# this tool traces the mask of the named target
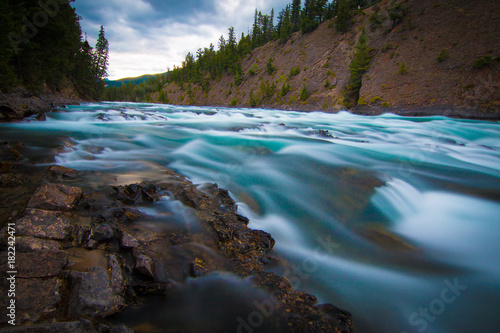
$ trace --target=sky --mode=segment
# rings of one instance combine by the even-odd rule
[[[184,0],[180,1],[166,0],[77,0],[71,4],[81,18],[80,24],[90,44],[94,45],[101,25],[105,26],[105,35],[109,42],[109,65],[108,72],[110,80],[147,74],[161,73],[180,65],[188,52],[195,54],[197,49],[207,47],[212,43],[216,48],[220,36],[224,35],[227,40],[228,27],[234,27],[239,39],[242,32],[247,33],[253,24],[254,14],[256,8],[264,14],[270,14],[272,7],[275,11],[275,23],[277,14],[292,0]]]

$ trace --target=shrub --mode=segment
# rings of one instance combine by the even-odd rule
[[[324,85],[326,87],[324,88],[329,88],[330,87],[330,83],[328,79],[327,79]]]
[[[303,85],[303,86],[300,93],[300,97],[301,101],[306,101],[309,97],[309,95],[306,85]]]
[[[449,58],[449,56],[447,52],[447,49],[442,49],[442,50],[438,56],[437,59],[438,63],[441,63],[445,61]]]
[[[286,95],[290,90],[290,86],[288,82],[284,82],[280,92],[280,97],[282,97]]]
[[[233,107],[238,105],[242,103],[241,102],[239,99],[235,98],[233,98],[230,103],[231,107],[232,105]]]
[[[290,75],[288,76],[292,77],[298,75],[301,71],[299,66],[298,66],[294,68],[291,68],[290,73]]]
[[[270,58],[269,59],[266,65],[266,73],[270,75],[274,75],[273,74],[276,70],[276,69],[273,65],[274,58]]]
[[[408,73],[408,70],[406,68],[405,62],[402,62],[398,71],[398,74],[404,75]]]
[[[492,56],[488,55],[483,57],[482,57],[475,60],[472,67],[480,69],[488,66],[491,64],[493,60]]]

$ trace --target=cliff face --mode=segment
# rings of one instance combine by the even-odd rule
[[[168,84],[164,89],[170,101],[177,104],[279,108],[284,109],[333,111],[344,109],[342,93],[348,84],[350,75],[349,68],[361,30],[365,28],[373,56],[369,68],[363,76],[358,105],[353,111],[364,113],[409,110],[424,110],[421,112],[497,119],[500,106],[499,86],[500,76],[500,36],[496,29],[500,24],[500,3],[495,0],[478,1],[450,0],[445,1],[425,0],[407,0],[402,2],[407,9],[405,17],[394,26],[389,16],[390,1],[381,1],[378,12],[372,6],[354,16],[354,23],[347,34],[336,33],[334,20],[325,22],[316,31],[304,35],[297,31],[284,45],[277,41],[265,45],[253,51],[243,62],[244,77],[240,85],[236,86],[234,76],[228,75],[217,81],[213,81],[208,92],[204,92],[197,85],[180,87],[173,83]],[[270,58],[276,70],[271,74],[266,69]],[[291,89],[285,94],[281,94],[282,86],[289,83]],[[292,75],[291,70],[298,67],[299,71]]]

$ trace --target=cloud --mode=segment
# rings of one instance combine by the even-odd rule
[[[193,0],[174,1],[152,0],[78,0],[72,4],[76,8],[76,12],[82,17],[81,24],[84,31],[88,33],[89,43],[94,44],[101,24],[105,26],[106,36],[110,44],[110,65],[108,70],[110,79],[162,72],[175,65],[179,66],[185,58],[187,52],[195,53],[198,48],[208,47],[211,42],[216,46],[220,35],[227,36],[228,28],[233,26],[238,36],[243,32],[247,33],[253,22],[253,17],[256,7],[264,13],[269,13],[274,6],[276,15],[290,0],[275,0],[271,1],[257,0],[217,0],[213,1]]]

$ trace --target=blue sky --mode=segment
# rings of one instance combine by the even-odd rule
[[[176,65],[180,65],[188,51],[194,53],[198,48],[208,46],[212,42],[216,47],[219,37],[223,34],[227,38],[228,28],[233,26],[238,36],[243,32],[247,33],[253,22],[254,12],[256,8],[264,14],[269,13],[273,7],[276,15],[292,0],[216,0],[212,1],[192,0],[173,1],[166,0],[77,0],[72,5],[82,18],[81,22],[82,30],[87,33],[89,42],[94,45],[101,24],[105,26],[106,36],[110,44],[110,64],[108,69],[109,79],[115,79],[164,72]]]

